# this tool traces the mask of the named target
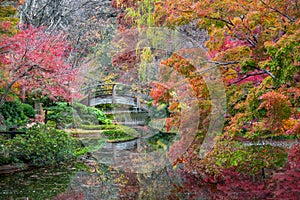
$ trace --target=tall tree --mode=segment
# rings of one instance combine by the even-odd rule
[[[20,17],[20,22],[23,24],[29,24],[38,27],[42,26],[47,27],[48,32],[62,31],[68,34],[68,40],[71,41],[72,49],[69,59],[72,60],[72,66],[75,68],[90,62],[98,56],[97,52],[103,50],[114,34],[115,26],[114,27],[117,11],[110,6],[111,1],[109,0],[104,1],[86,0],[27,0],[23,5],[19,7]]]
[[[198,26],[207,30],[210,36],[206,44],[213,59],[218,62],[220,67],[228,68],[230,65],[236,74],[236,79],[230,83],[234,83],[249,80],[253,77],[261,81],[264,77],[269,75],[276,81],[282,83],[288,81],[292,81],[293,77],[299,72],[299,56],[299,40],[297,41],[299,29],[299,2],[294,0],[279,1],[275,0],[264,0],[246,1],[242,0],[236,1],[222,1],[216,0],[208,2],[206,1],[172,1],[166,0],[157,5],[155,14],[156,16],[156,22],[172,27],[196,21]],[[285,48],[285,55],[287,55],[283,60],[276,55],[274,47],[279,45],[281,46],[292,42],[293,47]],[[298,51],[290,51],[291,48],[296,48]],[[282,64],[279,68],[275,65]]]
[[[201,171],[212,171],[216,172],[218,167],[227,166],[246,166],[258,170],[258,163],[241,155],[245,150],[239,151],[236,147],[239,143],[236,138],[240,137],[249,139],[266,138],[281,135],[299,135],[300,118],[299,113],[299,95],[300,90],[299,79],[300,69],[299,65],[300,57],[299,49],[300,45],[299,35],[300,21],[299,2],[294,0],[279,1],[275,0],[233,1],[191,1],[167,0],[156,3],[154,15],[156,24],[167,26],[174,29],[186,24],[197,23],[197,27],[206,29],[209,36],[205,44],[213,63],[223,72],[223,79],[227,86],[228,109],[226,126],[218,144],[210,155],[203,162],[198,155],[199,144],[192,145],[186,157],[186,169]],[[262,162],[264,166],[274,164],[270,154],[266,154]],[[173,65],[183,65],[174,58],[167,61]],[[248,152],[250,156],[256,157],[260,154],[256,152]],[[200,89],[202,84],[199,84]]]

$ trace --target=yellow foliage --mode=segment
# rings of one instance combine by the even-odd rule
[[[297,125],[300,121],[296,119],[290,118],[288,119],[286,119],[282,120],[282,123],[285,130],[287,130],[291,129]]]

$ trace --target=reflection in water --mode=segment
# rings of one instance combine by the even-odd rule
[[[95,148],[91,155],[81,158],[76,168],[42,169],[0,176],[0,199],[25,199],[40,200],[44,199],[63,200],[67,199],[72,200],[80,200],[87,199],[87,200],[116,199],[190,199],[192,194],[181,189],[184,181],[180,178],[177,172],[173,170],[173,166],[167,166],[161,167],[157,170],[145,173],[132,173],[132,171],[126,169],[140,166],[136,163],[132,163],[134,159],[134,155],[141,152],[146,152],[155,150],[144,141],[139,139],[120,143],[109,143],[103,144],[104,141],[97,139],[89,142],[90,146]],[[143,161],[142,165],[159,165],[162,163],[156,162],[143,163]],[[161,144],[168,142],[170,138],[159,142]],[[127,168],[120,167],[124,160]],[[158,139],[154,139],[151,143],[157,143]],[[194,186],[199,185],[195,181]],[[139,159],[137,162],[142,163]]]
[[[165,168],[160,171],[146,174],[137,174],[117,171],[106,165],[95,162],[91,160],[86,160],[85,168],[81,166],[81,170],[69,169],[43,169],[19,173],[7,176],[0,176],[0,199],[22,199],[41,200],[45,199],[62,200],[83,200],[132,199],[189,199],[190,194],[177,189],[182,186],[182,181],[171,168]]]
[[[67,188],[75,172],[74,169],[41,169],[37,170],[18,173],[10,175],[0,175],[0,199],[25,199],[27,198],[35,200],[44,199],[50,198],[64,192]]]
[[[44,169],[29,171],[8,175],[0,175],[0,198],[5,200],[9,199],[52,200],[88,200],[135,199],[139,200],[150,199],[219,199],[228,197],[215,185],[208,185],[203,183],[193,174],[184,174],[182,169],[185,165],[179,166],[175,170],[172,165],[167,165],[153,171],[145,173],[133,173],[127,168],[136,168],[140,162],[144,166],[150,165],[159,166],[160,162],[150,162],[145,164],[139,160],[129,159],[130,157],[134,158],[135,153],[157,151],[164,148],[174,138],[169,135],[165,136],[162,132],[161,135],[147,139],[147,141],[137,139],[121,143],[108,143],[104,144],[104,140],[91,138],[88,142],[93,151],[88,155],[79,160],[76,168]],[[243,197],[243,193],[238,195],[234,190],[236,197]],[[255,148],[259,148],[255,145],[247,145]],[[228,186],[221,184],[221,189]],[[124,163],[127,167],[122,166]]]
[[[136,174],[123,172],[114,170],[102,164],[96,164],[93,169],[89,172],[83,171],[77,173],[71,183],[69,187],[69,191],[73,191],[80,192],[84,194],[84,199],[166,199],[170,194],[172,189],[172,184],[175,184],[176,181],[171,179],[169,175],[166,170],[162,170],[160,173],[146,174]]]
[[[169,199],[211,199],[212,187],[207,185],[200,186],[198,182],[189,180],[187,181],[181,178],[179,173],[170,166],[155,172],[144,174],[140,174],[117,171],[103,164],[90,162],[88,170],[78,172],[73,178],[67,190],[67,193],[82,194],[84,199],[94,200],[103,199],[103,200],[110,199],[133,199],[142,200],[147,199],[151,200]]]

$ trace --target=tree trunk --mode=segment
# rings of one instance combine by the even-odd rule
[[[45,113],[44,124],[47,124],[48,120],[48,111],[49,110],[45,109]]]
[[[9,83],[5,89],[5,91],[1,98],[0,103],[0,109],[2,107],[6,100],[6,98],[11,88],[16,81],[11,82],[10,85]]]
[[[6,127],[5,120],[2,114],[0,112],[0,130],[6,130]]]

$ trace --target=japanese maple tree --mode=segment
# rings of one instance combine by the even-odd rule
[[[19,91],[26,91],[29,93],[36,93],[43,96],[48,96],[53,99],[59,97],[65,100],[71,100],[72,96],[70,84],[74,79],[77,71],[73,69],[70,64],[66,62],[66,59],[70,50],[65,38],[62,34],[54,34],[46,33],[43,28],[36,28],[29,26],[25,29],[21,29],[18,33],[11,37],[5,38],[1,38],[0,43],[1,51],[0,55],[1,71],[1,83],[3,90],[1,93],[0,108],[6,100],[9,93],[13,87],[18,88],[15,92],[20,95],[23,94]]]
[[[208,32],[209,38],[206,43],[207,48],[208,48],[213,59],[226,69],[230,66],[235,71],[236,75],[235,80],[230,82],[235,83],[248,80],[254,82],[261,82],[265,76],[261,75],[270,75],[277,83],[284,83],[287,81],[293,81],[293,77],[299,72],[299,38],[299,5],[298,1],[291,0],[279,1],[275,0],[269,1],[262,0],[248,1],[241,0],[237,1],[221,1],[217,0],[211,1],[190,1],[192,0],[180,1],[178,0],[172,1],[167,0],[157,3],[155,14],[157,24],[163,24],[172,27],[180,26],[187,23],[196,22],[199,28],[205,28]]]
[[[191,145],[184,159],[179,162],[185,162],[185,167],[191,171],[216,170],[212,165],[219,161],[214,158],[218,154],[227,154],[235,149],[226,150],[225,145],[229,146],[236,142],[235,137],[243,137],[248,139],[267,138],[287,134],[299,135],[299,126],[300,122],[299,113],[299,69],[299,5],[297,1],[288,0],[284,1],[264,1],[260,0],[254,1],[190,1],[166,0],[158,2],[152,1],[155,5],[154,19],[157,26],[167,26],[173,29],[179,29],[184,25],[195,23],[199,29],[205,29],[209,36],[205,45],[213,62],[223,72],[223,79],[226,84],[228,99],[228,108],[227,119],[223,135],[220,139],[220,145],[205,159],[206,164],[198,159],[198,150],[201,143],[201,138],[195,139],[195,145]],[[168,120],[167,127],[178,124],[178,117],[184,113],[180,110],[180,102],[172,102],[172,87],[177,78],[171,77],[167,80],[155,84],[151,94],[155,101],[169,104],[169,110],[172,114]],[[172,56],[162,64],[173,72],[182,73],[186,71],[195,71],[175,56]],[[131,10],[127,8],[129,16],[121,19],[133,20],[133,24],[143,27],[150,24],[138,24],[143,20],[145,15],[139,17],[138,12],[132,13],[133,9],[138,10],[136,5],[130,5],[130,1],[125,1],[131,6]],[[195,94],[205,94],[205,83],[201,82],[201,78],[190,79],[189,74],[185,74]],[[176,152],[184,143],[179,142],[170,149]],[[240,160],[240,155],[231,157],[233,165]],[[248,163],[244,161],[236,163],[251,166],[255,159]],[[205,133],[205,126],[199,126],[199,132]],[[274,162],[267,153],[264,159]],[[208,112],[210,107],[208,106],[200,110]],[[253,157],[257,156],[258,152],[253,152]],[[122,20],[123,26],[127,20]],[[184,96],[177,98],[183,100]],[[208,167],[203,169],[203,164]],[[190,120],[185,118],[180,120]]]

